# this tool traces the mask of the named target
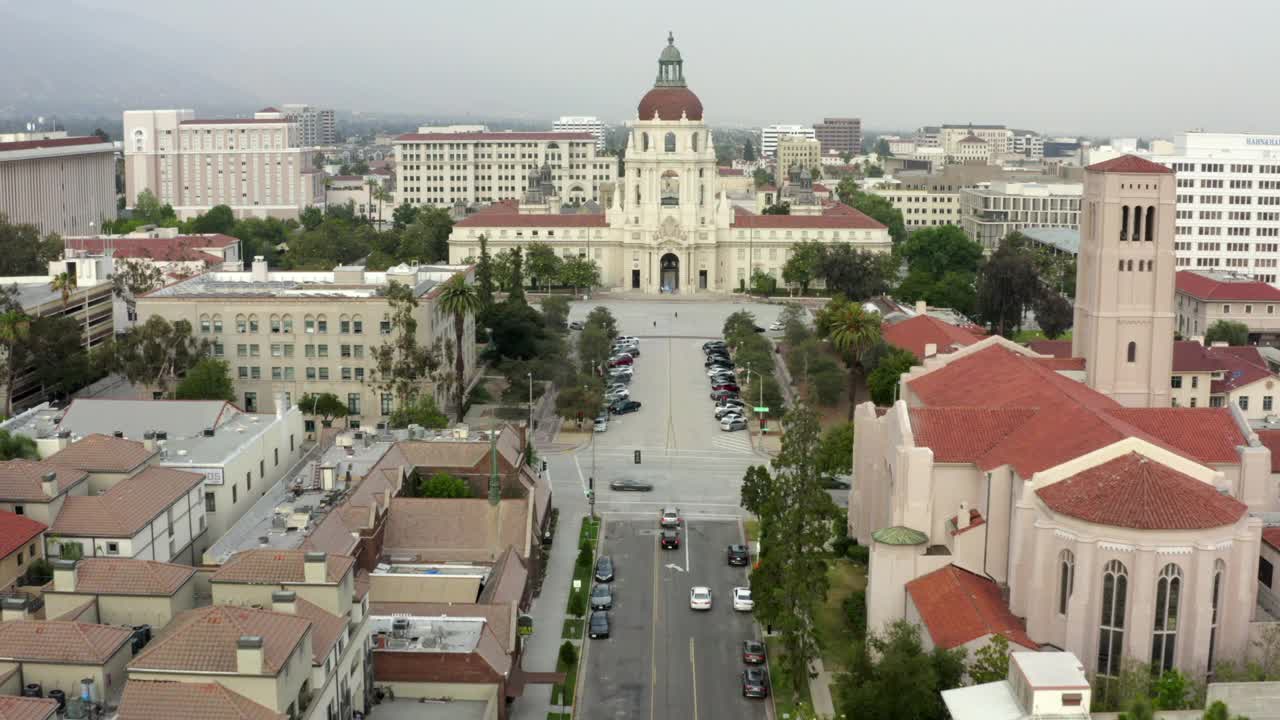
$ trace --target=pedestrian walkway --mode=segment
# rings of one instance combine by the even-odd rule
[[[811,671],[809,682],[811,698],[816,715],[820,718],[833,718],[835,714],[834,704],[832,694],[832,686],[834,682],[834,674],[824,668],[821,658],[814,658],[810,664]]]
[[[749,431],[724,433],[712,440],[712,445],[718,449],[732,452],[753,453],[752,443],[750,439]]]

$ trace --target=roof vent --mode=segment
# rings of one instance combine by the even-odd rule
[[[120,430],[116,430],[111,434],[116,438],[124,438],[124,432]]]
[[[162,441],[167,439],[167,431],[155,431],[155,439]]]
[[[57,437],[60,439],[67,439],[71,438],[71,431],[67,430],[62,430],[57,433]]]

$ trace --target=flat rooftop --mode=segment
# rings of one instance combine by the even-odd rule
[[[485,720],[491,716],[489,712],[490,706],[489,701],[452,699],[445,701],[430,700],[421,702],[417,699],[400,697],[394,700],[384,700],[377,707],[378,720]]]
[[[460,653],[471,653],[478,645],[486,621],[483,617],[471,618],[445,617],[426,617],[402,615],[369,615],[369,632],[374,638],[374,648],[405,652]]]
[[[353,273],[363,269],[357,266],[341,266],[336,271],[316,271],[308,272],[276,271],[268,272],[265,279],[255,278],[253,271],[231,272],[208,272],[149,293],[148,298],[217,297],[332,298],[356,299],[377,297],[383,295],[391,280],[413,285],[416,295],[425,294],[457,273],[468,269],[465,265],[432,265],[416,266],[400,265],[383,272],[364,271],[359,280],[337,282],[336,272]]]
[[[1011,654],[1011,659],[1022,672],[1033,689],[1088,689],[1089,684],[1080,661],[1072,652],[1016,652]]]
[[[17,300],[25,310],[35,308],[51,302],[61,302],[61,292],[52,290],[50,286],[51,278],[44,276],[17,276],[13,277],[0,277],[0,285],[17,288]],[[107,279],[96,282],[82,280],[73,291],[74,296],[104,286],[110,285],[111,280]]]
[[[1067,228],[1024,228],[1021,232],[1038,243],[1052,247],[1062,252],[1078,255],[1081,234],[1079,229]]]
[[[489,574],[492,567],[467,564],[440,564],[396,563],[393,557],[391,563],[379,563],[371,574],[376,575],[399,576],[433,576],[456,577],[478,577],[484,580]]]

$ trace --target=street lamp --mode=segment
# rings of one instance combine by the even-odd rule
[[[761,374],[757,371],[755,374],[760,381],[759,403],[757,408],[764,408],[763,397],[763,382]],[[750,362],[746,365],[747,369],[748,383],[750,380],[750,376],[752,372]],[[762,412],[757,412],[758,416],[762,415]],[[763,436],[763,425],[761,435]]]
[[[534,430],[533,419],[533,382],[532,373],[528,372],[529,388],[529,401],[528,412],[529,416],[527,444],[531,446],[532,442],[532,434]]]

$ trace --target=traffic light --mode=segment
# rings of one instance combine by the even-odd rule
[[[634,450],[634,464],[641,464],[641,450]]]
[[[594,487],[594,478],[589,476],[588,479],[588,489],[593,491]]]

